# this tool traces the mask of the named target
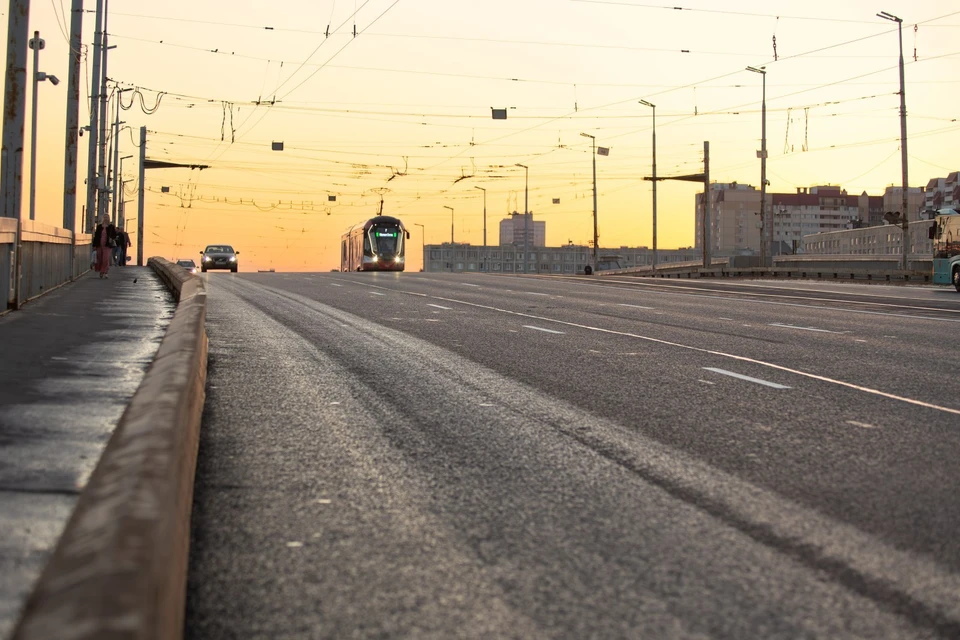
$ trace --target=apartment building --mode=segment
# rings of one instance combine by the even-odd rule
[[[924,209],[928,211],[933,210],[935,211],[944,208],[951,208],[960,209],[960,172],[951,172],[947,177],[934,178],[929,181],[924,191]]]
[[[521,214],[513,211],[508,217],[499,222],[499,245],[513,244],[518,246],[541,247],[546,244],[545,221],[534,221],[532,212]],[[528,234],[526,242],[524,242],[524,233]]]
[[[798,188],[796,193],[767,193],[767,222],[773,225],[773,255],[795,252],[799,249],[803,237],[810,234],[845,229],[863,224],[864,216],[882,221],[882,202],[880,198],[865,195],[851,196],[839,186],[826,185],[807,188]],[[735,183],[716,183],[710,185],[710,231],[712,255],[718,256],[758,253],[761,239],[760,208],[760,193],[755,186]],[[704,197],[702,193],[696,195],[696,222],[695,247],[702,247],[702,223],[704,212]]]

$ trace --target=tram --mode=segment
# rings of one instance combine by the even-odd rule
[[[380,215],[353,226],[341,237],[341,271],[403,271],[405,267],[405,240],[411,236],[398,218]]]

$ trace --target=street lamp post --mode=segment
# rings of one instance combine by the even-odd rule
[[[38,70],[39,60],[39,51],[45,48],[45,41],[39,36],[39,32],[35,31],[34,36],[29,42],[29,46],[33,51],[33,75],[32,98],[31,146],[30,188],[29,201],[29,220],[35,220],[36,178],[37,121],[38,117],[38,83],[47,79],[54,85],[59,84],[59,80],[56,76],[47,74]]]
[[[596,160],[596,143],[595,136],[585,133],[581,133],[581,136],[590,138],[592,143],[592,160],[593,182],[593,264],[593,272],[595,273],[597,269],[598,263],[597,247],[598,243],[597,202]]]
[[[639,103],[652,109],[652,126],[653,130],[652,137],[652,219],[652,269],[656,270],[658,262],[657,237],[657,176],[656,153],[656,146],[655,113],[656,105],[645,100],[640,100]]]
[[[759,153],[761,160],[760,231],[760,260],[762,268],[767,266],[767,254],[768,242],[772,260],[772,224],[767,226],[765,201],[766,191],[766,161],[767,157],[766,142],[766,117],[765,86],[766,72],[765,67],[747,67],[746,70],[761,74],[762,78],[762,130],[761,149]],[[768,226],[770,226],[769,235],[771,239],[768,241]]]
[[[455,244],[454,243],[454,208],[447,205],[443,206],[451,211],[451,245]]]
[[[427,261],[425,251],[425,225],[418,223],[414,223],[414,226],[418,226],[421,227],[421,231],[422,259],[423,262],[422,271],[426,271],[426,263]]]
[[[483,191],[483,259],[484,271],[486,270],[487,260],[487,220],[486,197],[486,189],[482,187],[476,186],[474,188]]]
[[[528,247],[528,226],[529,222],[528,201],[528,188],[529,166],[518,163],[515,165],[525,169],[525,182],[524,227],[523,261],[522,259],[523,272],[527,273]]]
[[[122,192],[123,188],[123,161],[133,157],[133,155],[129,155],[120,157],[118,163],[119,167],[117,170],[112,187],[113,191],[113,213],[112,217],[118,226],[123,224],[123,220],[119,216],[120,204],[123,194]],[[120,194],[117,193],[117,184],[120,184]]]
[[[902,19],[889,13],[882,11],[876,16],[898,23],[899,49],[900,113],[900,120],[901,138],[900,142],[902,173],[902,211],[901,215],[902,237],[902,245],[901,268],[906,271],[908,267],[909,240],[908,199],[908,168],[905,87],[904,65],[902,35]]]

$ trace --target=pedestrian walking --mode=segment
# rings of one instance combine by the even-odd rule
[[[118,255],[118,266],[127,266],[127,250],[132,244],[129,237],[129,233],[125,232],[123,225],[117,228],[117,238],[116,240],[119,254]]]
[[[99,273],[99,278],[106,278],[108,273],[113,251],[117,244],[116,240],[117,232],[108,215],[104,214],[96,228],[93,235],[93,246],[96,252],[95,270]]]

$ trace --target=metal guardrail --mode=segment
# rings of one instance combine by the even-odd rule
[[[92,238],[90,234],[75,234],[68,230],[32,221],[21,221],[15,218],[0,218],[0,299],[6,302],[0,310],[1,314],[10,309],[18,309],[22,304],[70,281],[89,270]],[[19,272],[17,257],[17,244],[18,232],[20,241]]]

